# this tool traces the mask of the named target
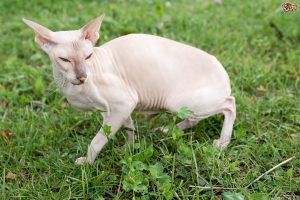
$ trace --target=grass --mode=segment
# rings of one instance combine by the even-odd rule
[[[283,2],[279,0],[250,1],[224,0],[221,6],[215,5],[213,1],[198,0],[194,1],[182,0],[165,2],[161,0],[137,1],[130,0],[100,1],[19,1],[1,0],[0,5],[0,70],[0,131],[7,130],[15,135],[10,139],[0,135],[0,199],[173,199],[300,199],[300,92],[299,88],[300,66],[300,12],[290,13],[275,12]],[[81,167],[75,166],[74,162],[77,157],[85,155],[89,143],[101,125],[101,118],[98,112],[83,112],[70,106],[54,84],[49,59],[34,43],[32,31],[22,23],[21,18],[25,17],[37,21],[53,30],[65,30],[79,28],[95,17],[105,12],[107,16],[102,26],[100,44],[122,35],[134,32],[141,32],[158,35],[191,44],[215,55],[223,64],[231,77],[233,93],[237,100],[237,115],[232,142],[226,151],[220,151],[212,147],[212,141],[219,137],[223,116],[215,116],[205,120],[183,134],[175,131],[169,136],[154,130],[159,126],[174,123],[179,120],[176,114],[163,114],[151,120],[135,115],[134,120],[137,127],[137,137],[133,145],[126,143],[125,131],[121,130],[103,150],[93,166],[85,165]],[[293,160],[271,172],[249,187],[245,187],[268,169],[295,155]],[[201,189],[189,186],[219,186],[225,188],[237,188],[234,190]],[[17,175],[14,179],[4,178],[9,171]]]

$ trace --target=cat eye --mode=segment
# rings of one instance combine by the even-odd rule
[[[71,61],[67,59],[62,57],[58,57],[63,61],[65,62],[69,62]]]
[[[86,57],[85,60],[89,59],[92,55],[92,53]]]

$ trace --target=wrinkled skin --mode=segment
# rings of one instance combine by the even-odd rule
[[[122,125],[126,128],[129,139],[133,139],[134,127],[130,116],[133,111],[154,113],[159,110],[179,111],[183,107],[187,107],[192,110],[194,114],[189,116],[183,121],[177,124],[177,128],[184,130],[197,124],[200,120],[219,113],[224,113],[224,120],[220,138],[214,141],[215,147],[224,148],[229,144],[236,115],[235,99],[231,94],[230,81],[225,70],[215,57],[199,49],[161,37],[142,34],[133,34],[117,38],[99,47],[94,47],[99,37],[99,31],[104,15],[95,19],[79,30],[54,32],[34,22],[24,19],[24,22],[34,30],[36,34],[35,38],[40,47],[48,54],[52,62],[55,81],[71,104],[82,109],[102,110],[103,124],[111,127],[110,137],[114,135]],[[86,162],[92,164],[104,146],[108,142],[108,138],[101,128],[89,146],[87,156],[78,158],[75,162],[80,165]]]

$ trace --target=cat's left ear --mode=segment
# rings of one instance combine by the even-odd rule
[[[81,30],[83,34],[83,38],[90,41],[95,45],[97,41],[99,38],[99,31],[103,20],[105,16],[105,14],[102,14],[102,15],[96,18],[91,21],[86,25],[82,28],[79,30]]]

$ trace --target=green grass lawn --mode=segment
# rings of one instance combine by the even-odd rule
[[[278,0],[249,1],[243,0],[224,0],[220,6],[216,5],[213,0],[182,0],[166,2],[162,0],[135,1],[131,0],[97,1],[58,1],[45,0],[33,1],[22,1],[0,0],[0,131],[7,130],[15,136],[9,139],[0,134],[0,199],[222,199],[300,199],[300,44],[300,1],[295,1],[298,5],[298,10],[293,13],[275,12],[284,1]],[[75,158],[85,155],[89,143],[101,125],[101,118],[99,112],[84,112],[70,106],[54,84],[49,58],[34,43],[34,34],[21,20],[22,16],[34,20],[54,30],[66,30],[79,28],[101,13],[106,13],[106,17],[102,25],[99,45],[119,36],[130,33],[141,32],[163,36],[198,47],[216,56],[226,68],[231,79],[233,92],[237,102],[237,115],[232,142],[224,152],[212,147],[212,141],[219,137],[223,116],[215,116],[202,121],[197,126],[181,135],[165,135],[154,129],[163,125],[174,124],[178,119],[175,114],[162,114],[150,120],[138,115],[133,117],[138,131],[134,144],[126,143],[125,130],[120,130],[115,138],[104,148],[93,166],[86,165],[79,167],[74,165]],[[263,173],[292,156],[296,156],[293,160],[279,167],[248,187],[247,186]],[[13,180],[5,176],[10,172],[17,174]],[[194,186],[209,187],[222,187],[206,189]]]

